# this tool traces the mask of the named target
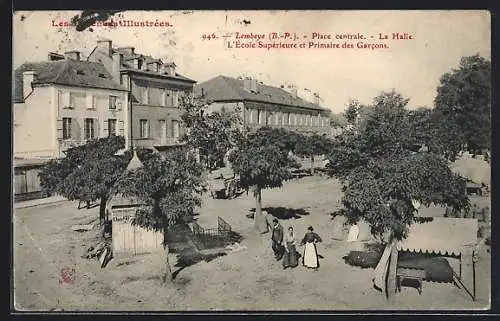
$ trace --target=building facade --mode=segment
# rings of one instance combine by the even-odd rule
[[[126,137],[125,130],[128,126],[128,100],[127,91],[120,87],[106,70],[102,64],[85,61],[81,61],[79,52],[69,52],[64,55],[50,53],[47,62],[33,63],[26,63],[17,68],[14,73],[13,113],[14,119],[14,139],[13,146],[15,158],[32,159],[46,159],[64,157],[64,151],[70,147],[85,144],[88,140],[113,135],[122,135]]]
[[[161,151],[180,144],[179,140],[184,132],[180,117],[182,112],[180,104],[182,98],[193,93],[193,88],[196,81],[192,80],[177,73],[175,63],[164,63],[158,59],[135,52],[135,48],[129,47],[113,48],[112,40],[100,40],[89,56],[89,61],[102,63],[118,84],[128,92],[130,116],[130,127],[128,133],[129,147],[146,148],[153,148]]]
[[[209,110],[214,111],[239,109],[245,127],[249,129],[255,129],[263,126],[278,127],[299,131],[305,133],[313,133],[330,135],[331,131],[330,124],[330,118],[331,110],[319,106],[319,96],[314,94],[315,102],[310,102],[298,96],[296,88],[284,86],[280,88],[266,85],[252,78],[234,78],[223,76],[218,76],[207,81],[198,84],[195,88],[195,97],[204,99],[209,102]]]

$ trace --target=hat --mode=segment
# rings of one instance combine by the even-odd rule
[[[312,226],[309,226],[307,229],[311,231],[313,231],[314,230]]]

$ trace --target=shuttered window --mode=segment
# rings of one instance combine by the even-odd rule
[[[62,138],[64,139],[68,139],[72,138],[72,119],[70,118],[63,118],[62,125],[62,133],[63,131]]]
[[[95,120],[91,118],[85,118],[84,123],[84,138],[88,140],[89,139],[94,139],[96,136],[96,131]]]

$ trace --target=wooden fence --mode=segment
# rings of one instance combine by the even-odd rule
[[[42,189],[40,184],[40,180],[38,175],[40,171],[42,166],[35,166],[31,167],[20,167],[14,168],[14,182],[13,186],[14,192],[14,197],[15,201],[21,201],[30,199],[43,197],[42,193]]]

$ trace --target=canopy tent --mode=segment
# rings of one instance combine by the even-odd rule
[[[473,257],[474,255],[474,248],[477,244],[477,234],[478,224],[477,219],[455,218],[433,218],[432,222],[416,223],[411,226],[407,238],[401,241],[391,243],[387,245],[374,273],[375,273],[373,281],[375,286],[391,297],[394,293],[394,286],[395,282],[398,256],[398,252],[410,252],[427,254],[438,257],[441,256],[456,258],[460,260],[460,269],[459,274],[454,273],[454,277],[471,296],[475,300],[475,270]],[[472,260],[473,288],[473,293],[472,295],[462,282],[462,262],[464,258]]]
[[[491,186],[491,167],[489,163],[481,159],[477,158],[473,158],[467,155],[463,155],[451,164],[451,170],[456,173],[469,180],[475,183],[480,184],[482,183],[489,187]]]

